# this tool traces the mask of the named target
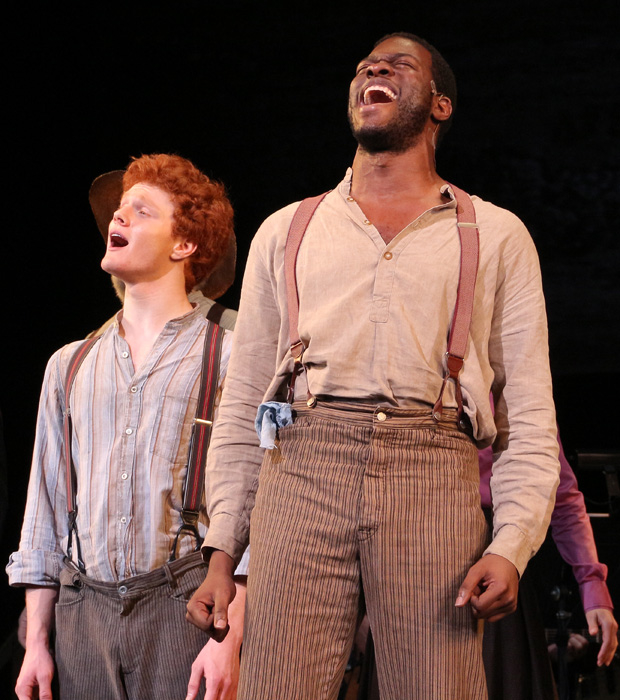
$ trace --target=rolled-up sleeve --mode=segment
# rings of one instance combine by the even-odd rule
[[[67,537],[66,483],[65,478],[63,440],[63,417],[64,399],[62,395],[61,364],[61,355],[65,351],[59,350],[49,361],[46,370],[40,399],[32,464],[29,482],[26,507],[18,551],[12,554],[6,568],[10,584],[15,586],[26,585],[49,586],[57,585],[64,556],[63,546]]]

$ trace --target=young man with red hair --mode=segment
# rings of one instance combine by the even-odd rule
[[[75,376],[66,407],[66,376],[79,342],[69,344],[54,354],[47,367],[41,398],[31,479],[19,551],[12,555],[8,570],[11,584],[26,587],[27,617],[26,654],[16,688],[19,699],[50,698],[54,663],[50,649],[50,634],[55,623],[57,668],[61,698],[90,698],[203,697],[199,681],[206,676],[207,698],[232,699],[235,695],[241,631],[239,620],[232,621],[232,640],[224,650],[185,621],[185,603],[204,578],[206,568],[191,536],[175,539],[182,523],[183,485],[187,469],[189,444],[201,382],[203,348],[209,323],[200,309],[190,303],[187,292],[211,278],[234,245],[233,212],[222,185],[213,182],[183,157],[160,154],[134,159],[122,177],[122,195],[107,229],[107,248],[101,267],[124,284],[124,307],[86,355]],[[67,519],[66,459],[63,444],[63,414],[70,411],[72,421],[71,456],[75,467],[77,515],[73,533]],[[232,335],[224,331],[218,384],[223,383]],[[200,539],[206,533],[206,515],[201,507],[196,526]],[[239,614],[243,615],[243,583],[239,583]]]

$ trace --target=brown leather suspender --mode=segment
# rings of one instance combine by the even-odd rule
[[[463,366],[471,324],[479,259],[479,228],[476,222],[474,206],[468,194],[454,185],[450,185],[455,194],[457,203],[457,224],[461,246],[460,269],[456,303],[448,340],[448,348],[446,354],[446,369],[439,396],[433,408],[433,416],[436,421],[441,419],[443,410],[442,399],[446,384],[449,379],[454,380],[459,424],[463,427],[463,403],[459,375]]]
[[[198,532],[198,521],[200,508],[203,498],[207,449],[210,441],[214,415],[216,394],[219,384],[219,372],[221,352],[224,331],[218,324],[210,322],[205,335],[201,379],[201,385],[196,415],[192,429],[181,513],[182,521],[172,545],[169,561],[175,561],[178,541],[183,531],[193,534],[196,540],[196,552],[200,549],[203,539]]]
[[[460,270],[455,309],[449,333],[446,357],[446,369],[439,396],[433,408],[432,416],[436,420],[441,420],[443,408],[442,399],[446,383],[450,379],[454,381],[459,423],[463,426],[463,406],[459,375],[462,369],[468,341],[472,315],[479,258],[479,239],[474,207],[469,194],[451,184],[457,202],[456,215],[461,249]],[[298,326],[299,316],[299,301],[296,272],[297,255],[307,228],[317,208],[328,193],[303,200],[294,215],[289,228],[285,251],[284,267],[287,295],[291,355],[294,360],[294,367],[291,373],[288,392],[288,402],[293,402],[295,380],[303,365],[303,353],[305,348],[300,338]],[[314,405],[316,399],[309,393],[308,406]]]
[[[300,204],[294,215],[289,228],[285,249],[284,268],[287,293],[287,301],[289,320],[290,348],[291,354],[294,359],[294,366],[290,379],[287,401],[293,403],[295,380],[302,366],[302,358],[305,348],[300,338],[298,326],[299,312],[299,300],[297,283],[296,268],[297,255],[307,228],[317,208],[328,193],[305,199]]]
[[[85,341],[76,349],[69,363],[65,383],[65,407],[63,419],[63,435],[65,459],[68,525],[67,557],[72,560],[73,539],[74,535],[77,549],[77,564],[81,572],[85,571],[76,525],[77,509],[76,497],[77,489],[77,478],[73,461],[71,447],[72,425],[69,400],[72,387],[78,370],[86,356],[100,336],[96,336]]]
[[[215,302],[207,314],[208,324],[206,332],[202,362],[200,392],[190,442],[187,471],[184,485],[181,515],[182,521],[171,547],[170,561],[175,561],[178,542],[183,532],[193,534],[196,540],[196,552],[200,549],[202,542],[198,529],[198,518],[203,496],[206,459],[206,455],[211,435],[217,390],[219,385],[219,371],[222,343],[225,331],[217,324],[224,308]],[[77,510],[76,496],[77,492],[77,478],[72,457],[71,444],[72,428],[69,404],[72,387],[77,373],[84,359],[100,336],[96,336],[85,341],[77,348],[69,362],[65,381],[64,446],[66,470],[67,507],[69,531],[67,557],[72,560],[73,541],[75,537],[77,553],[77,564],[80,571],[85,572],[76,524]]]

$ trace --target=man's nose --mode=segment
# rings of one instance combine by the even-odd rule
[[[393,75],[394,71],[390,63],[383,61],[377,61],[367,67],[366,71],[367,77]]]
[[[127,218],[123,212],[123,208],[119,207],[120,208],[116,210],[113,215],[113,221],[121,225],[125,225],[127,221]]]

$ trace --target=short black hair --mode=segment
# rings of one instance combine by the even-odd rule
[[[422,46],[430,52],[432,60],[432,73],[437,92],[443,94],[451,100],[452,106],[452,113],[448,120],[442,122],[437,135],[437,143],[439,143],[450,127],[457,103],[457,93],[456,80],[453,71],[443,56],[434,46],[424,39],[412,33],[406,32],[394,32],[384,36],[375,42],[373,48],[375,48],[381,43],[389,39],[399,37],[407,39]]]

